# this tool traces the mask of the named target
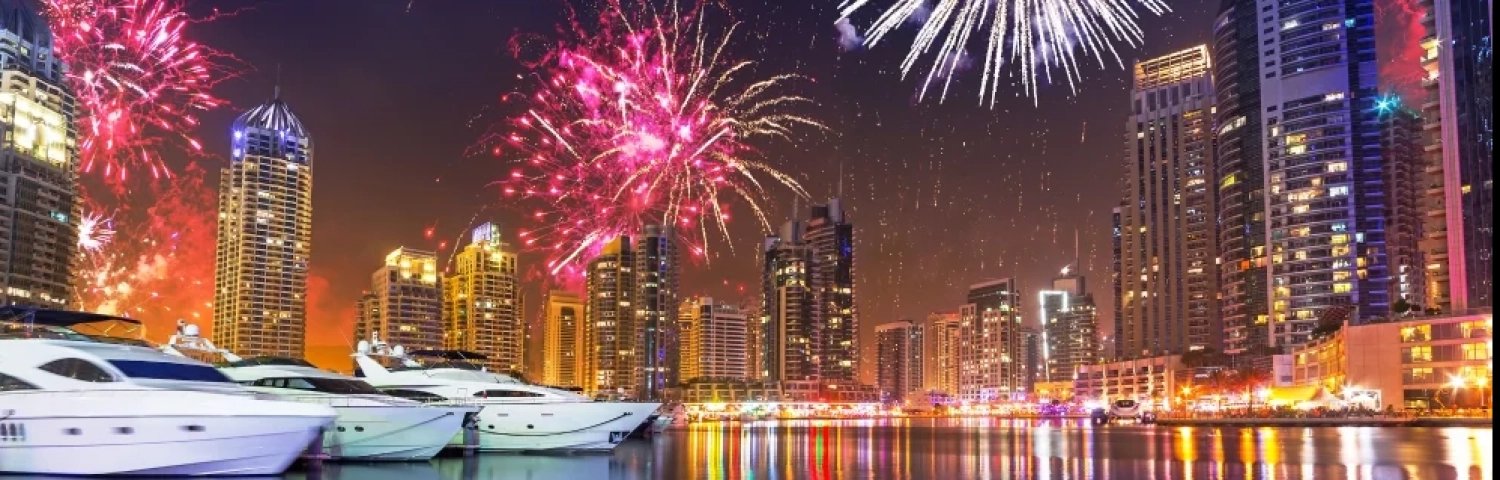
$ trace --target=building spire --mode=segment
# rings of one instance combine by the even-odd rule
[[[836,194],[835,193],[835,198],[842,198],[843,194],[843,186],[844,182],[843,169],[843,163],[840,159],[839,165]]]
[[[273,100],[279,100],[280,84],[282,68],[280,63],[278,63],[273,94]]]

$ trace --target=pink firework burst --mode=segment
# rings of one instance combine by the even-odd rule
[[[592,30],[575,21],[571,36],[550,49],[534,69],[537,83],[529,93],[508,95],[505,101],[518,103],[526,112],[492,128],[479,145],[493,155],[516,160],[519,165],[497,184],[506,196],[532,200],[541,206],[529,214],[537,227],[521,231],[521,242],[529,249],[548,251],[548,268],[553,275],[578,273],[578,266],[614,238],[639,232],[644,225],[670,225],[687,251],[704,256],[711,230],[726,234],[731,202],[737,197],[752,210],[764,228],[770,228],[759,202],[765,190],[757,175],[765,176],[805,197],[806,193],[795,180],[760,160],[759,141],[790,140],[799,129],[821,130],[826,127],[796,111],[814,105],[809,99],[785,92],[798,75],[755,76],[753,62],[731,58],[727,48],[735,26],[717,32],[707,26],[703,4],[681,11],[674,2],[664,12],[644,0],[629,6],[611,0]]]
[[[43,0],[57,55],[69,66],[68,80],[78,104],[79,149],[84,172],[100,172],[107,181],[118,185],[139,169],[148,172],[154,179],[172,176],[156,150],[166,141],[181,141],[191,152],[201,151],[201,143],[192,135],[199,123],[198,114],[224,104],[209,92],[216,83],[233,75],[228,73],[231,57],[185,39],[185,26],[205,19],[190,18],[177,0]]]

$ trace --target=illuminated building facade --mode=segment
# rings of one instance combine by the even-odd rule
[[[1388,404],[1398,410],[1420,410],[1458,408],[1483,409],[1492,406],[1493,366],[1493,322],[1491,314],[1435,316],[1361,325],[1346,325],[1340,330],[1291,351],[1293,384],[1304,386],[1318,386],[1340,397],[1351,398],[1360,393],[1374,394],[1378,410]]]
[[[584,335],[584,309],[583,301],[576,293],[564,290],[553,290],[547,293],[545,304],[545,339],[542,382],[548,385],[566,387],[582,387],[586,384],[580,374],[583,370],[584,353],[588,350]]]
[[[272,100],[239,116],[232,126],[230,165],[221,172],[216,256],[213,343],[244,357],[271,356],[302,358],[305,347],[307,277],[312,234],[313,142],[306,129],[280,97],[278,89]],[[382,314],[392,314],[382,305]]]
[[[1419,114],[1401,106],[1399,100],[1388,98],[1381,105],[1381,131],[1386,214],[1385,224],[1388,265],[1391,272],[1389,296],[1394,304],[1403,301],[1412,306],[1425,305],[1427,300],[1424,256],[1420,248],[1423,224],[1421,200],[1424,155],[1421,136],[1422,120]]]
[[[1426,220],[1422,250],[1427,257],[1427,306],[1458,312],[1472,308],[1493,306],[1493,109],[1492,14],[1490,2],[1483,0],[1424,0],[1427,14],[1422,17],[1428,36],[1423,42],[1426,97],[1422,103],[1428,137],[1423,206]]]
[[[377,298],[379,316],[366,327],[368,332],[376,334],[391,345],[398,345],[410,350],[438,349],[444,347],[441,286],[435,253],[401,247],[386,255],[384,265],[373,273],[371,279],[371,291]]]
[[[1078,366],[1096,363],[1102,358],[1099,340],[1098,314],[1092,295],[1087,292],[1085,278],[1065,268],[1061,275],[1053,279],[1052,289],[1040,292],[1041,314],[1040,322],[1043,335],[1042,368],[1034,380],[1038,382],[1070,382]]]
[[[960,317],[957,311],[951,312],[936,312],[929,315],[924,326],[923,338],[924,342],[923,350],[924,384],[923,389],[930,392],[953,394],[959,391],[959,380],[961,351],[963,346]]]
[[[1215,98],[1207,46],[1199,46],[1135,64],[1132,95],[1133,113],[1127,123],[1126,190],[1121,215],[1121,306],[1123,326],[1115,340],[1123,357],[1148,356],[1206,348],[1219,349],[1222,332],[1218,304],[1216,194],[1213,188],[1213,116]]]
[[[1266,205],[1270,285],[1269,346],[1283,348],[1305,344],[1323,312],[1351,308],[1356,323],[1386,316],[1391,310],[1390,284],[1392,275],[1387,252],[1387,203],[1378,109],[1379,96],[1375,45],[1373,0],[1356,0],[1326,4],[1317,0],[1297,0],[1278,3],[1261,17],[1262,39],[1273,43],[1260,52],[1262,127],[1266,181]]]
[[[502,240],[499,227],[491,223],[484,223],[471,232],[470,243],[454,256],[456,271],[443,279],[443,348],[476,352],[486,356],[485,366],[494,372],[518,372],[534,377],[542,372],[527,372],[525,368],[527,325],[524,319],[525,306],[524,297],[518,285],[518,265],[516,253]]]
[[[748,355],[747,317],[738,306],[717,301],[709,297],[695,297],[685,300],[680,306],[678,318],[681,335],[681,378],[685,381],[711,379],[717,381],[746,381],[749,370]]]
[[[1253,353],[1258,346],[1269,345],[1269,312],[1265,180],[1261,85],[1260,5],[1254,0],[1223,0],[1214,29],[1213,59],[1215,95],[1215,175],[1218,198],[1220,310],[1224,326],[1224,352],[1233,358]],[[1115,358],[1121,357],[1117,347]],[[1123,293],[1115,292],[1118,300]]]
[[[609,242],[587,266],[586,278],[584,342],[586,347],[581,375],[585,392],[591,394],[622,395],[627,398],[636,398],[640,374],[638,359],[639,345],[635,309],[632,305],[635,288],[635,255],[630,238],[622,237]]]
[[[903,320],[876,326],[877,374],[877,385],[884,401],[891,403],[902,403],[909,395],[923,391],[926,358],[924,354],[925,334],[924,325],[907,320]]]
[[[812,301],[812,322],[818,330],[816,367],[819,380],[838,382],[857,382],[860,363],[859,321],[855,301],[855,259],[853,247],[853,225],[847,220],[841,199],[835,197],[825,204],[812,206],[810,218],[806,224],[805,240],[810,249],[811,262],[808,277]]]
[[[0,99],[0,129],[5,133],[0,148],[0,305],[16,304],[48,308],[66,308],[72,301],[72,287],[81,213],[78,180],[78,159],[74,126],[74,100],[64,81],[64,64],[52,54],[51,33],[46,20],[24,2],[0,0]]]
[[[645,227],[634,243],[634,273],[636,277],[632,304],[640,343],[639,362],[641,384],[636,387],[644,400],[660,400],[663,389],[678,383],[679,335],[676,319],[679,306],[677,296],[679,261],[676,243],[669,228],[652,225]]]
[[[802,240],[802,221],[792,220],[783,225],[778,235],[765,238],[762,250],[762,306],[760,320],[758,348],[762,351],[758,378],[765,381],[815,380],[817,375],[814,362],[817,354],[817,330],[812,322],[812,296],[809,286],[811,250]]]
[[[960,354],[959,387],[958,395],[961,400],[982,403],[1010,400],[1023,393],[1022,383],[1021,293],[1011,278],[988,281],[970,286],[967,296],[967,303],[960,308],[960,336],[964,345]]]

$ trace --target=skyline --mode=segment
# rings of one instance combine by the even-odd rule
[[[1080,270],[1098,280],[1109,277],[1109,210],[1118,199],[1119,122],[1128,108],[1129,68],[1092,69],[1075,97],[1062,85],[1042,87],[1040,108],[1018,93],[991,110],[954,98],[943,104],[915,101],[915,88],[896,73],[893,49],[844,51],[827,7],[732,5],[751,32],[731,47],[743,51],[812,50],[809,58],[765,58],[771,69],[806,72],[816,83],[803,91],[822,105],[833,132],[816,142],[771,151],[773,163],[802,182],[816,202],[826,199],[842,181],[861,256],[861,338],[868,356],[875,325],[956,309],[968,284],[1013,276],[1026,291],[1044,285],[1057,269],[1073,260],[1072,233],[1081,236]],[[521,68],[508,50],[509,39],[546,35],[563,10],[551,2],[512,8],[487,5],[472,14],[479,2],[419,3],[408,12],[400,1],[341,7],[324,4],[301,5],[289,17],[290,2],[271,2],[191,28],[197,39],[259,68],[216,89],[233,107],[207,113],[198,133],[209,156],[200,164],[211,174],[226,163],[228,120],[246,107],[264,101],[275,85],[321,142],[308,313],[310,354],[343,357],[361,290],[385,253],[402,246],[438,250],[445,259],[472,224],[493,220],[512,235],[523,223],[514,210],[475,215],[500,197],[484,185],[506,171],[504,163],[464,154],[482,132],[474,120],[499,109],[497,96],[522,86],[515,78]],[[684,294],[748,301],[755,296],[755,246],[763,234],[742,208],[730,226],[732,245],[716,245],[717,259],[684,265]],[[1145,17],[1146,47],[1123,52],[1127,63],[1195,45],[1206,39],[1216,4],[1184,4],[1162,17]],[[423,58],[430,66],[463,67],[459,75],[421,69],[402,76],[386,73],[389,58]],[[527,298],[541,299],[542,289],[534,272],[539,256],[521,255]],[[767,215],[774,225],[788,217],[792,194],[772,191]],[[232,7],[230,1],[190,3],[193,12]],[[390,44],[381,40],[391,31],[411,31],[412,41]],[[288,34],[268,37],[250,34],[271,24],[287,27]],[[289,28],[323,24],[359,24],[366,29]],[[526,318],[537,324],[539,311],[533,301]],[[146,319],[163,327],[176,319],[167,317]],[[181,154],[173,154],[171,166],[183,165]],[[1103,318],[1114,318],[1103,299]],[[930,177],[931,182],[908,182],[917,176]]]

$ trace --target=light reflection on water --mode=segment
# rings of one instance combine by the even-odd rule
[[[319,471],[289,473],[287,480],[538,480],[553,479],[568,480],[775,480],[1120,479],[1209,480],[1228,479],[1339,479],[1350,480],[1441,479],[1493,480],[1492,429],[1457,428],[1199,428],[1121,425],[1093,428],[1086,421],[971,419],[898,419],[827,421],[786,421],[700,425],[650,441],[628,441],[612,455],[545,456],[533,455],[485,455],[468,458],[441,458],[428,465],[326,465]]]

